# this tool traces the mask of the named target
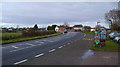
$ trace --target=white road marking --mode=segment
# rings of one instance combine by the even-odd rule
[[[37,45],[41,45],[43,44],[39,44]]]
[[[36,41],[34,42],[38,42],[40,41]]]
[[[35,57],[39,57],[45,54],[43,53],[40,54],[35,56]]]
[[[48,41],[51,42],[55,42],[53,41]]]
[[[53,49],[48,52],[52,52],[56,50],[54,49]]]
[[[26,42],[27,45],[34,46],[33,44],[27,43]]]
[[[5,47],[0,47],[3,48],[7,48]]]
[[[43,43],[45,42],[41,42],[39,43]]]
[[[16,48],[17,48],[19,47],[13,46],[11,47]]]
[[[68,45],[70,44],[69,42]]]
[[[28,48],[30,47],[25,47]]]
[[[61,46],[57,48],[62,48],[64,46]]]
[[[14,52],[25,49],[26,48],[21,48],[16,50],[12,50],[9,52]]]
[[[44,40],[42,41],[46,41],[48,40]]]
[[[9,52],[14,52],[18,50],[13,50]]]
[[[16,65],[27,61],[29,59],[27,59],[14,63],[14,65]]]
[[[20,45],[24,45],[22,44],[17,44]]]

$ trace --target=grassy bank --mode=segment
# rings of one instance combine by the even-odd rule
[[[54,36],[62,34],[58,32],[53,34],[40,36],[33,37],[21,38],[14,39],[8,40],[6,40],[0,41],[0,44],[4,44],[17,42],[25,41],[29,40],[38,39],[49,37]]]
[[[94,35],[94,32],[82,32],[84,33]]]
[[[99,51],[120,51],[119,48],[119,44],[110,39],[106,40],[105,44],[107,45],[104,47],[95,46],[95,44],[93,44],[91,49]]]

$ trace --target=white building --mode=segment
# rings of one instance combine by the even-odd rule
[[[59,31],[59,27],[56,26],[55,29],[56,33],[57,32]]]

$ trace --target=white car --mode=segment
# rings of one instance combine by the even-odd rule
[[[115,36],[114,41],[115,41],[119,43],[120,43],[120,36],[116,37]]]

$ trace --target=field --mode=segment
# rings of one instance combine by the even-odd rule
[[[0,37],[2,37],[2,41],[3,40],[6,40],[18,38],[22,37],[22,33],[20,32],[13,32],[7,33],[9,32],[5,33],[2,33],[2,36],[1,35]]]
[[[30,40],[44,38],[54,36],[62,34],[58,32],[59,33],[48,34],[39,36],[27,37],[23,37],[21,32],[17,32],[15,33],[3,33],[1,37],[2,37],[2,40],[0,40],[0,44],[5,44],[9,43],[18,42]],[[3,39],[4,37],[4,41]]]

